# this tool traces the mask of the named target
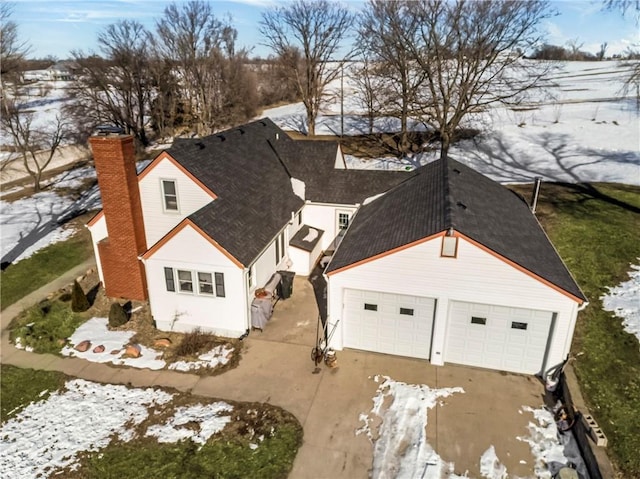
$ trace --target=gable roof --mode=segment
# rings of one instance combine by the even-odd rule
[[[250,265],[290,220],[292,212],[297,212],[305,202],[292,191],[291,177],[304,182],[306,199],[317,202],[355,205],[368,197],[387,190],[405,180],[411,174],[403,172],[334,169],[338,146],[337,142],[293,140],[269,119],[263,119],[200,139],[176,139],[166,154],[208,190],[214,193],[217,198],[189,216],[189,220],[245,266]]]
[[[390,191],[360,208],[352,221],[344,238],[327,268],[329,274],[358,262],[432,236],[452,228],[472,240],[579,299],[586,300],[584,296],[535,217],[523,199],[508,189],[463,164],[451,159],[436,161],[419,168],[414,176]]]
[[[268,143],[282,132],[270,121],[261,120],[225,132],[200,139],[176,140],[168,153],[192,175],[200,180],[210,191],[214,191],[218,198],[189,216],[190,220],[245,266],[249,265],[273,239],[289,221],[292,211],[297,211],[305,204],[292,190],[289,176],[281,161]]]

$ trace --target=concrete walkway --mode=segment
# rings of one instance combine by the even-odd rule
[[[479,477],[479,458],[491,444],[510,473],[522,477],[532,475],[533,460],[528,445],[515,437],[527,434],[526,426],[531,417],[520,412],[523,406],[540,407],[544,388],[532,377],[454,366],[435,367],[422,360],[347,350],[338,352],[338,368],[330,369],[322,365],[316,375],[310,353],[315,340],[317,311],[310,283],[304,278],[295,278],[293,298],[277,303],[273,317],[263,333],[253,332],[243,343],[242,357],[239,366],[221,375],[210,377],[172,371],[114,367],[77,358],[65,358],[49,354],[36,354],[17,349],[9,343],[7,327],[12,318],[26,306],[33,304],[71,282],[94,264],[89,262],[81,265],[2,312],[1,362],[21,367],[61,371],[69,375],[97,382],[127,384],[134,386],[166,386],[197,395],[230,400],[265,402],[282,407],[295,415],[304,428],[304,439],[290,475],[291,479],[368,478],[372,463],[372,445],[364,435],[356,435],[354,431],[362,425],[358,416],[369,411],[378,385],[371,377],[383,375],[412,384],[427,384],[433,388],[463,386],[466,394],[457,394],[446,400],[446,406],[439,406],[430,411],[426,438],[444,460],[455,462],[457,472],[469,471],[470,477]]]

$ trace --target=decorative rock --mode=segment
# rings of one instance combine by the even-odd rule
[[[119,349],[115,349],[110,352],[111,355],[116,355],[120,353],[122,351]]]
[[[57,340],[57,344],[62,347],[63,346],[65,346],[67,342],[67,341],[68,340],[64,339],[61,338]]]
[[[82,352],[86,352],[91,346],[91,342],[88,340],[84,340],[76,345],[74,348],[77,351]]]
[[[98,345],[93,349],[93,353],[101,353],[105,351],[105,349],[104,345]]]
[[[140,357],[141,353],[141,349],[140,345],[136,344],[130,344],[126,346],[125,355],[128,357],[136,358]]]
[[[165,348],[169,347],[172,343],[170,339],[168,338],[159,338],[154,341],[154,347],[161,348]]]

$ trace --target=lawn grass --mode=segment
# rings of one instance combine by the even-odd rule
[[[571,353],[577,356],[574,365],[583,394],[593,415],[609,439],[608,453],[624,477],[640,477],[640,372],[640,349],[637,339],[623,329],[621,319],[602,309],[601,297],[607,289],[627,280],[631,262],[637,264],[640,253],[640,187],[608,184],[582,185],[548,185],[543,185],[538,211],[538,216],[555,246],[590,302],[589,306],[579,314]]]
[[[65,302],[59,299],[50,301],[46,300],[29,308],[11,322],[10,340],[15,343],[19,342],[22,347],[27,347],[35,353],[59,353],[67,340],[86,319],[86,315],[75,313],[71,310],[70,301]]]
[[[30,257],[11,265],[0,273],[0,309],[2,310],[58,277],[72,268],[92,257],[93,251],[89,233],[85,227],[79,227],[77,233],[68,240],[52,244],[38,251]]]
[[[37,401],[45,400],[51,392],[55,391],[62,387],[67,378],[64,374],[56,371],[45,371],[29,369],[25,369],[3,364],[0,370],[0,393],[1,397],[0,406],[0,422],[3,423],[20,412],[25,407],[32,402]]]
[[[131,476],[134,471],[136,478],[153,479],[160,477],[168,477],[176,479],[209,478],[242,479],[248,478],[275,479],[286,478],[290,471],[302,438],[302,429],[294,419],[279,426],[271,437],[264,439],[255,450],[249,446],[250,442],[241,438],[232,438],[222,433],[221,437],[210,440],[201,447],[191,441],[163,444],[153,440],[145,439],[111,445],[96,454],[92,454],[83,460],[78,477],[89,479],[118,479]]]
[[[144,432],[151,426],[164,423],[181,406],[211,402],[216,399],[201,398],[172,390],[173,399],[170,403],[156,409],[136,429],[138,434],[128,442],[119,441],[114,435],[110,444],[99,450],[79,453],[77,465],[53,473],[52,477],[103,479],[129,477],[155,479],[160,477],[173,478],[250,478],[275,479],[287,477],[302,441],[303,431],[297,419],[290,413],[278,407],[261,403],[233,403],[233,419],[222,432],[214,435],[202,447],[189,440],[172,443],[160,443],[154,438],[145,436]],[[23,369],[2,364],[0,377],[2,400],[2,410],[1,419],[3,423],[31,403],[47,399],[49,394],[62,388],[67,380],[74,379],[60,372]],[[97,418],[86,418],[89,423]]]

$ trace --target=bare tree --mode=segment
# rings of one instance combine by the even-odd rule
[[[56,116],[55,121],[45,128],[40,129],[34,127],[33,122],[34,113],[24,111],[24,105],[20,105],[16,100],[4,97],[2,101],[2,112],[0,116],[0,121],[4,130],[8,133],[13,143],[14,149],[22,163],[23,167],[33,180],[34,192],[40,192],[43,174],[51,162],[67,132],[67,126],[60,115]]]
[[[441,156],[445,157],[462,121],[471,114],[497,102],[512,103],[520,101],[549,71],[545,63],[523,61],[521,53],[539,42],[537,28],[541,21],[550,15],[547,3],[540,1],[516,0],[507,1],[487,0],[472,1],[421,0],[408,3],[408,9],[415,18],[418,29],[417,36],[410,32],[410,36],[405,34],[406,42],[411,48],[413,58],[424,73],[426,92],[424,98],[422,120],[439,134],[441,142]]]
[[[618,10],[623,17],[632,14],[636,25],[640,22],[640,0],[605,0],[603,9],[613,11]],[[626,95],[631,91],[635,91],[637,109],[640,109],[640,61],[635,61],[624,66],[629,66],[629,73],[626,78],[623,86],[622,93]],[[638,44],[628,49],[627,56],[630,59],[637,59],[640,54],[638,50],[639,46]]]
[[[220,59],[234,54],[235,30],[215,17],[209,3],[199,0],[191,0],[180,7],[174,3],[165,8],[163,18],[157,22],[158,46],[163,55],[176,69],[183,95],[185,120],[194,126],[198,134],[207,134],[215,130],[218,125],[218,115],[222,110],[223,103],[221,69]]]
[[[301,61],[288,63],[291,74],[295,79],[299,94],[306,109],[308,134],[315,135],[316,120],[326,92],[327,85],[339,76],[343,61],[335,61],[341,42],[348,34],[353,18],[350,11],[336,3],[325,0],[298,0],[285,6],[274,8],[263,13],[260,31],[265,39],[265,44],[271,48],[277,56],[282,58],[291,57],[292,51],[299,51]]]
[[[606,51],[608,47],[608,43],[607,42],[603,42],[600,46],[600,48],[597,54],[598,61],[599,60],[603,61],[606,55]]]
[[[149,83],[150,69],[149,32],[138,21],[122,20],[106,27],[98,36],[98,45],[104,57],[92,55],[88,56],[81,52],[73,52],[74,58],[82,72],[73,90],[74,101],[68,111],[76,120],[79,131],[84,130],[85,135],[102,122],[114,125],[133,135],[144,147],[149,143],[146,130],[147,122],[147,114],[150,108],[151,92]]]
[[[408,148],[408,122],[414,111],[424,79],[424,72],[419,69],[412,56],[411,45],[416,45],[417,39],[411,36],[412,32],[418,32],[417,17],[408,12],[408,3],[401,0],[370,0],[360,17],[357,43],[362,50],[369,52],[374,62],[375,74],[387,88],[377,88],[377,96],[385,115],[392,116],[400,120],[400,128],[399,151],[406,152]]]
[[[11,18],[13,4],[2,2],[0,5],[0,80],[4,86],[5,80],[17,81],[24,61],[26,56],[29,52],[30,48],[29,44],[25,41],[20,40],[18,33],[18,26]]]

